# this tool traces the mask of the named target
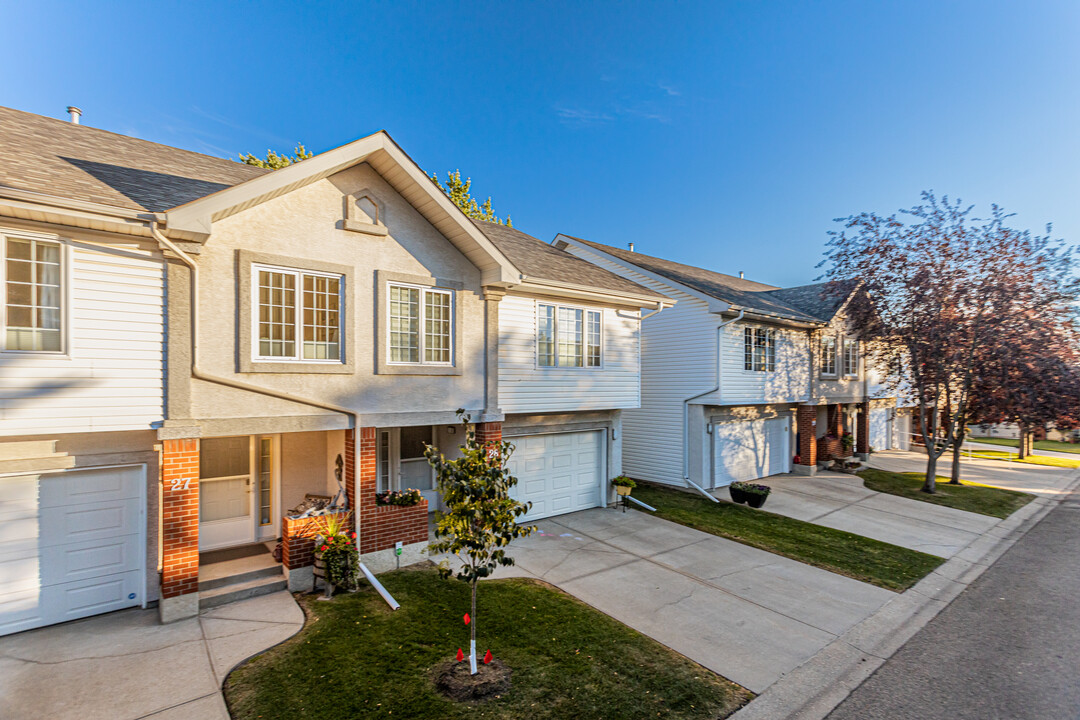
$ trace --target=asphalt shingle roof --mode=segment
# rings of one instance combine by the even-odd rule
[[[802,322],[828,322],[843,303],[847,296],[839,297],[830,292],[831,282],[788,288],[783,288],[679,263],[645,254],[577,238],[571,238],[627,262],[734,306],[752,312],[760,312]]]
[[[0,186],[8,187],[139,211],[162,212],[271,171],[229,160],[210,156],[9,108],[0,108]]]
[[[516,229],[490,222],[474,220],[474,224],[507,258],[527,276],[539,279],[572,284],[587,288],[597,288],[609,291],[629,293],[641,296],[652,296],[658,300],[667,299],[664,295],[649,289]]]

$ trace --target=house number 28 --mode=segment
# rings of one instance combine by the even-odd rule
[[[185,491],[189,489],[193,478],[181,478],[179,479],[174,479],[170,480],[170,492]]]

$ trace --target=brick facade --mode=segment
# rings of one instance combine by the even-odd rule
[[[375,427],[363,427],[347,433],[346,442],[346,452],[348,457],[350,444],[349,437],[354,433],[359,435],[358,450],[355,463],[346,460],[346,467],[356,467],[356,502],[354,506],[359,518],[359,550],[362,555],[392,548],[399,541],[407,545],[428,540],[428,505],[426,500],[415,506],[377,506],[375,499],[377,488],[377,436]]]
[[[347,498],[348,506],[350,510],[356,509],[356,429],[346,429],[345,434],[344,473],[344,482]]]
[[[798,454],[800,458],[799,465],[815,466],[817,458],[816,428],[817,406],[802,405],[798,407],[796,417],[798,437]]]
[[[162,447],[162,537],[163,559],[161,596],[166,599],[197,592],[199,563],[199,447],[197,439],[163,440]]]
[[[311,517],[299,519],[293,519],[285,517],[282,521],[282,562],[285,567],[290,570],[310,566],[314,564],[314,548],[316,531],[312,528],[320,521],[320,517]]]
[[[855,448],[857,453],[865,454],[870,452],[869,431],[869,413],[870,409],[869,402],[864,402],[860,404],[856,424],[856,433],[855,431],[856,443]]]

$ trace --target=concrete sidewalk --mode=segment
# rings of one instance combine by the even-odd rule
[[[969,459],[965,457],[961,462],[961,479],[1007,489],[1022,491],[1049,498],[1060,498],[1067,494],[1065,489],[1078,471],[1073,468],[1064,468],[977,458]],[[899,472],[926,472],[926,455],[921,452],[897,451],[886,451],[873,454],[869,463],[870,467]],[[951,453],[947,453],[938,460],[937,475],[947,477],[951,475]]]
[[[126,610],[0,638],[0,718],[7,720],[134,720],[141,717],[157,720],[229,720],[221,689],[226,674],[240,662],[296,634],[304,623],[303,613],[289,593],[281,592],[216,607],[195,618],[166,625],[159,624],[157,610]]]
[[[639,631],[659,641],[708,668],[758,693],[784,674],[809,659],[837,637],[896,597],[895,593],[757,549],[650,516],[643,512],[593,509],[538,522],[539,533],[513,543],[510,550],[517,566],[497,571],[496,577],[527,576],[545,580]]]

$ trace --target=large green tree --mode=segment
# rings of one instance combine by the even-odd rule
[[[437,174],[431,173],[430,178],[465,214],[471,218],[502,224],[512,227],[512,222],[509,214],[503,221],[494,213],[490,196],[481,204],[470,195],[471,183],[471,178],[462,179],[460,170],[447,173],[447,181],[445,185],[439,180]]]
[[[518,481],[506,468],[514,446],[507,441],[479,441],[464,410],[457,410],[464,426],[466,442],[461,448],[461,457],[450,461],[434,447],[428,446],[424,455],[435,470],[442,501],[448,510],[437,515],[435,538],[429,549],[432,554],[448,554],[457,558],[459,565],[456,574],[446,559],[440,563],[439,570],[443,577],[455,576],[469,584],[471,589],[470,640],[470,666],[472,674],[476,674],[477,583],[500,566],[514,565],[514,559],[506,554],[506,548],[513,539],[527,536],[536,530],[535,526],[520,526],[516,520],[528,512],[532,504],[519,502],[510,497],[510,490]]]
[[[240,155],[240,161],[246,164],[258,167],[275,170],[286,167],[294,163],[313,157],[313,153],[307,150],[303,144],[298,144],[292,157],[285,153],[279,154],[268,148],[265,160],[250,153]]]

